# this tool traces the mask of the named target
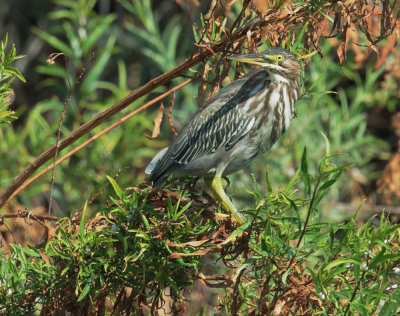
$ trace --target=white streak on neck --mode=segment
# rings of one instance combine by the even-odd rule
[[[279,91],[279,86],[276,86],[271,94],[269,102],[271,110],[272,113],[274,111],[276,106],[279,104],[280,98],[281,97]]]
[[[271,78],[273,82],[280,83],[284,83],[289,84],[289,80],[282,76],[282,75],[275,73],[271,72],[270,75]]]
[[[287,130],[289,128],[292,117],[292,108],[290,99],[288,93],[288,85],[283,85],[282,89],[283,91],[283,95],[284,101],[283,103],[284,107],[283,112],[284,110],[284,118],[285,130]]]

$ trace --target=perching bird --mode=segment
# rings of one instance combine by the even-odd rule
[[[283,48],[270,48],[259,54],[233,55],[228,58],[236,61],[250,63],[260,66],[222,89],[202,106],[184,126],[178,135],[170,146],[162,150],[155,156],[147,167],[145,172],[150,175],[150,179],[155,187],[159,186],[169,174],[197,176],[204,177],[207,184],[220,200],[224,208],[231,212],[239,224],[244,224],[244,219],[230,200],[223,189],[221,178],[244,168],[260,154],[268,151],[277,140],[289,127],[291,121],[295,114],[295,104],[301,92],[300,81],[300,75],[301,67],[295,55]]]

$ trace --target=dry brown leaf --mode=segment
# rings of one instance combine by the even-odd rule
[[[50,266],[50,261],[48,255],[43,251],[40,250],[38,251],[41,257],[46,263],[47,265],[48,263]]]
[[[213,247],[211,248],[202,249],[191,253],[173,253],[167,257],[169,258],[167,259],[176,259],[184,257],[197,256],[202,256],[207,254],[210,252],[214,251],[219,247]]]
[[[156,138],[160,133],[160,127],[162,122],[164,107],[163,103],[161,103],[160,106],[159,110],[154,120],[154,127],[151,136],[147,135],[145,135],[147,138],[152,139]]]
[[[198,95],[197,99],[198,107],[202,106],[205,100],[205,97],[204,97],[207,87],[208,82],[207,82],[209,70],[210,72],[212,69],[212,68],[209,64],[205,63],[203,67],[201,78],[202,80],[201,84],[199,86],[198,91]]]
[[[179,244],[174,243],[172,242],[168,239],[166,239],[167,244],[172,247],[183,248],[187,246],[200,246],[209,241],[211,241],[208,239],[197,241],[192,241]]]

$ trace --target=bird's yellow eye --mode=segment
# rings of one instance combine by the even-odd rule
[[[284,56],[282,55],[277,55],[276,59],[279,63],[280,62],[284,60]]]

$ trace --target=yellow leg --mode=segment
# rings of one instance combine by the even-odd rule
[[[244,225],[245,221],[244,217],[240,214],[229,198],[226,194],[223,187],[222,182],[222,178],[218,176],[215,176],[211,182],[211,178],[205,178],[205,182],[208,187],[215,193],[221,202],[224,208],[232,214],[235,218],[239,225]]]

